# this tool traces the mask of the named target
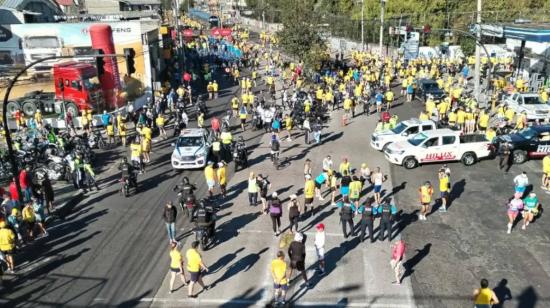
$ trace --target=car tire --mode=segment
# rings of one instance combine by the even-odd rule
[[[471,152],[466,152],[468,153],[464,153],[461,159],[461,162],[466,166],[470,166],[476,163],[477,159],[475,153]]]
[[[512,153],[512,157],[514,165],[515,164],[522,164],[527,161],[527,154],[526,152],[521,150],[517,150]]]
[[[403,161],[403,166],[407,169],[413,169],[417,167],[418,165],[418,161],[413,157],[406,157]]]

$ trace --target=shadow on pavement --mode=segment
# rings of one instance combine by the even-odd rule
[[[242,271],[247,271],[253,267],[256,262],[260,259],[261,254],[262,254],[270,249],[267,247],[265,247],[256,253],[251,253],[247,255],[230,265],[226,270],[223,275],[211,284],[212,287],[215,287],[217,284],[222,282],[229,278],[239,274]],[[229,261],[224,263],[226,264],[230,262]],[[224,264],[221,261],[220,264]]]
[[[496,308],[500,308],[504,307],[504,305],[505,301],[510,300],[513,298],[511,292],[511,291],[507,286],[508,282],[507,279],[502,279],[499,283],[493,290],[495,294],[499,300],[499,304],[495,304],[491,307]]]
[[[432,245],[431,243],[427,243],[423,248],[419,250],[419,249],[416,250],[416,254],[411,258],[410,258],[406,261],[405,261],[403,265],[405,269],[405,271],[401,279],[402,281],[407,277],[408,277],[414,273],[414,268],[417,264],[421,262],[423,258],[427,256],[429,253]]]
[[[214,246],[218,246],[218,245],[222,244],[232,238],[238,236],[238,231],[249,223],[253,221],[261,215],[258,211],[254,213],[249,213],[241,215],[242,216],[235,217],[225,222],[218,227],[216,231],[216,241]]]
[[[253,288],[248,288],[245,292],[230,299],[225,303],[219,306],[221,308],[247,307],[251,307],[256,305],[256,303],[262,299],[262,295],[265,290],[263,288],[259,288],[255,292]]]

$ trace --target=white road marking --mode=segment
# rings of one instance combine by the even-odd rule
[[[218,305],[227,304],[242,305],[258,307],[265,307],[265,303],[262,303],[261,300],[243,299],[213,299],[209,298],[205,299],[200,298],[194,299],[184,299],[162,298],[155,298],[141,298],[140,302],[158,303],[173,304],[177,303],[186,304],[195,304],[195,306],[206,305]],[[358,307],[381,308],[409,308],[414,307],[409,305],[394,303],[387,303],[381,304],[365,302],[336,303],[324,302],[305,301],[303,302],[299,301],[294,303],[293,302],[293,307],[304,307],[308,306],[313,307],[330,304],[333,307]],[[391,297],[391,295],[383,295],[386,297]]]

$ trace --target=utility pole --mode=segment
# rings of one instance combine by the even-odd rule
[[[177,49],[179,66],[182,71],[184,71],[184,60],[183,43],[180,26],[180,15],[179,17],[180,5],[179,0],[174,0],[175,4],[175,8],[174,15],[176,31],[178,43],[178,47]]]
[[[363,51],[365,50],[364,46],[364,0],[361,0],[361,47]]]
[[[481,30],[481,16],[482,4],[482,0],[477,0],[477,14],[476,19],[477,25],[476,30],[477,28],[477,39],[475,53],[475,61],[474,84],[474,95],[479,104],[480,94],[480,56],[481,48],[480,50]]]
[[[386,0],[382,0],[380,1],[381,7],[381,14],[380,12],[381,22],[380,29],[379,46],[380,56],[382,56],[383,46],[384,25],[384,20],[385,4]]]

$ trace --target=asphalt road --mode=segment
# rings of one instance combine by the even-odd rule
[[[0,304],[4,307],[47,307],[134,306],[140,298],[154,294],[164,277],[168,247],[168,240],[161,211],[166,201],[175,200],[176,196],[172,189],[186,175],[192,183],[204,183],[203,170],[173,172],[170,161],[172,139],[153,143],[152,161],[146,169],[146,173],[139,177],[139,193],[126,198],[119,194],[118,173],[115,165],[121,156],[122,148],[114,149],[100,156],[100,191],[91,193],[73,209],[72,213],[62,222],[55,223],[49,231],[50,236],[35,243],[17,254],[18,275],[5,283],[5,288],[0,295]],[[208,102],[210,113],[219,115],[226,110],[231,94],[237,88],[227,79],[219,80],[220,84],[220,96],[217,100]],[[247,144],[253,144],[258,135],[246,134]],[[204,185],[199,185],[198,196],[205,195]],[[177,223],[177,229],[185,227],[182,216]]]
[[[448,164],[452,172],[451,204],[447,213],[436,212],[425,221],[418,221],[416,215],[418,208],[418,189],[424,181],[429,180],[434,186],[434,197],[439,195],[437,172],[441,164],[424,165],[412,170],[406,170],[403,166],[390,165],[393,184],[400,190],[396,197],[404,212],[401,216],[406,227],[402,235],[411,248],[407,254],[416,304],[421,307],[468,307],[472,303],[470,295],[481,279],[486,277],[504,304],[498,307],[550,307],[548,292],[550,288],[550,262],[548,258],[550,251],[550,225],[545,214],[524,231],[520,228],[522,223],[516,224],[511,235],[506,234],[507,215],[505,206],[507,199],[512,197],[514,190],[513,178],[523,171],[527,172],[529,179],[544,207],[550,200],[550,196],[539,189],[542,172],[541,160],[530,161],[522,165],[513,166],[508,174],[497,169],[498,161],[493,159],[480,162],[468,168],[459,162]],[[418,116],[424,105],[416,100],[411,106],[409,102],[395,109],[401,120]]]

